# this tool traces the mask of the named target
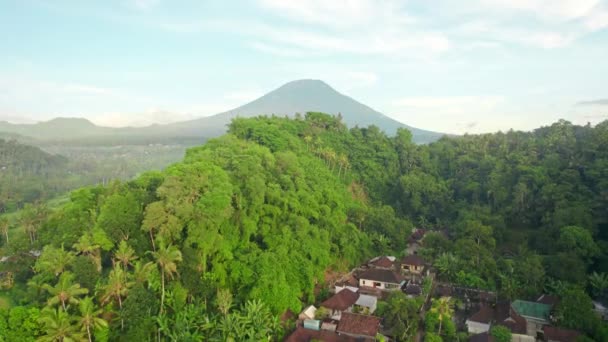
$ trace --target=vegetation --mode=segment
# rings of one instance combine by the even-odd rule
[[[227,135],[187,151],[185,159],[161,172],[149,172],[127,182],[114,182],[73,191],[66,202],[55,206],[29,205],[0,222],[5,260],[0,265],[3,283],[12,306],[1,312],[0,335],[26,341],[33,338],[112,340],[218,340],[279,339],[283,334],[276,318],[288,309],[296,312],[315,299],[315,284],[323,283],[326,269],[344,270],[372,255],[401,253],[414,226],[437,230],[425,238],[422,255],[437,266],[441,278],[468,287],[496,290],[506,298],[533,298],[544,290],[572,298],[557,308],[562,325],[579,330],[600,341],[607,331],[588,306],[591,299],[606,300],[606,275],[608,271],[608,200],[605,191],[608,181],[608,123],[581,127],[562,121],[529,133],[513,132],[442,139],[430,145],[415,145],[406,129],[389,138],[376,127],[347,129],[338,117],[309,112],[305,117],[234,119]],[[455,339],[457,335],[451,317],[454,304],[445,300],[435,302],[425,318],[427,340]],[[395,294],[382,309],[389,323],[404,340],[412,336],[416,314],[414,305]],[[17,328],[19,322],[31,322],[31,329]]]

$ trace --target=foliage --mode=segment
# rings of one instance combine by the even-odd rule
[[[498,325],[494,325],[490,330],[490,334],[494,339],[494,341],[499,342],[510,342],[512,337],[511,336],[512,334],[510,330],[506,327]]]

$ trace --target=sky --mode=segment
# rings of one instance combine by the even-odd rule
[[[99,125],[116,126],[171,122],[215,114],[241,105],[295,79],[321,79],[341,92],[389,116],[414,127],[456,134],[532,129],[563,119],[579,124],[596,123],[608,118],[608,0],[299,0],[186,1],[172,0],[46,0],[0,0],[0,121],[33,122],[59,117],[85,117]]]

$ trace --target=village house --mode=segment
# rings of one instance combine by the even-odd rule
[[[343,312],[351,312],[355,304],[359,298],[359,292],[354,292],[349,289],[344,289],[321,303],[320,307],[327,309],[329,312],[329,318],[336,320],[340,320]]]
[[[344,312],[336,330],[339,335],[344,336],[344,335],[353,337],[360,341],[375,341],[375,338],[379,331],[380,327],[380,318],[373,316],[363,315]]]
[[[382,256],[371,259],[368,265],[371,268],[383,269],[392,270],[394,267],[394,263],[396,259],[394,256]]]
[[[550,314],[552,307],[551,305],[542,303],[519,300],[516,300],[511,303],[512,312],[513,311],[526,320],[526,335],[537,337],[543,336],[543,327],[550,324]]]
[[[402,273],[407,274],[413,274],[418,275],[422,274],[425,265],[424,261],[420,256],[413,254],[404,257],[401,261],[401,269]]]
[[[359,288],[370,288],[382,290],[399,290],[406,282],[397,274],[394,271],[382,269],[370,269],[365,271],[359,275]]]
[[[466,321],[467,328],[469,333],[474,334],[470,340],[478,342],[485,341],[492,341],[491,337],[488,333],[493,325],[501,325],[507,327],[512,333],[512,342],[536,342],[535,337],[527,335],[527,324],[525,319],[512,310],[510,303],[501,303],[494,305],[484,305]]]
[[[314,305],[310,305],[301,312],[298,317],[299,320],[311,320],[315,319],[315,316],[317,309]]]

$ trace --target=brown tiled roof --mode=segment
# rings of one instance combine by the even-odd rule
[[[469,338],[469,342],[494,342],[494,338],[487,332],[483,332],[483,333],[473,335]]]
[[[370,263],[372,265],[378,267],[389,268],[393,267],[393,261],[391,261],[388,257],[384,256],[383,256],[379,258]]]
[[[424,264],[424,260],[420,257],[417,255],[413,254],[411,255],[405,256],[401,261],[402,264],[418,266],[423,266]]]
[[[498,324],[506,327],[510,329],[512,333],[519,334],[527,334],[527,324],[524,318],[518,315],[511,307],[509,311],[509,316],[505,319],[501,321],[498,321]]]
[[[537,300],[538,303],[540,303],[549,305],[554,306],[558,304],[560,300],[559,297],[552,295],[542,294]]]
[[[378,269],[369,269],[360,274],[359,277],[361,279],[371,280],[389,283],[401,284],[402,279],[399,275],[394,272],[390,270]]]
[[[355,293],[347,288],[342,290],[328,299],[321,303],[321,306],[329,309],[342,311],[347,309],[353,305],[354,305],[359,297],[359,293]]]
[[[545,340],[564,342],[575,342],[580,335],[578,331],[549,326],[545,326],[543,329],[545,337]]]
[[[318,331],[302,328],[304,327],[299,327],[283,341],[288,342],[309,342],[313,340],[318,340],[326,342],[354,342],[357,340],[355,338],[348,336],[341,336],[334,332],[326,331]]]
[[[338,324],[337,331],[340,333],[344,333],[353,335],[357,335],[375,337],[378,332],[380,323],[380,318],[372,316],[363,315],[344,312],[342,313],[340,322]]]
[[[479,311],[472,315],[468,320],[475,322],[477,322],[487,324],[491,323],[495,318],[495,311],[492,307],[485,305],[481,307]]]

